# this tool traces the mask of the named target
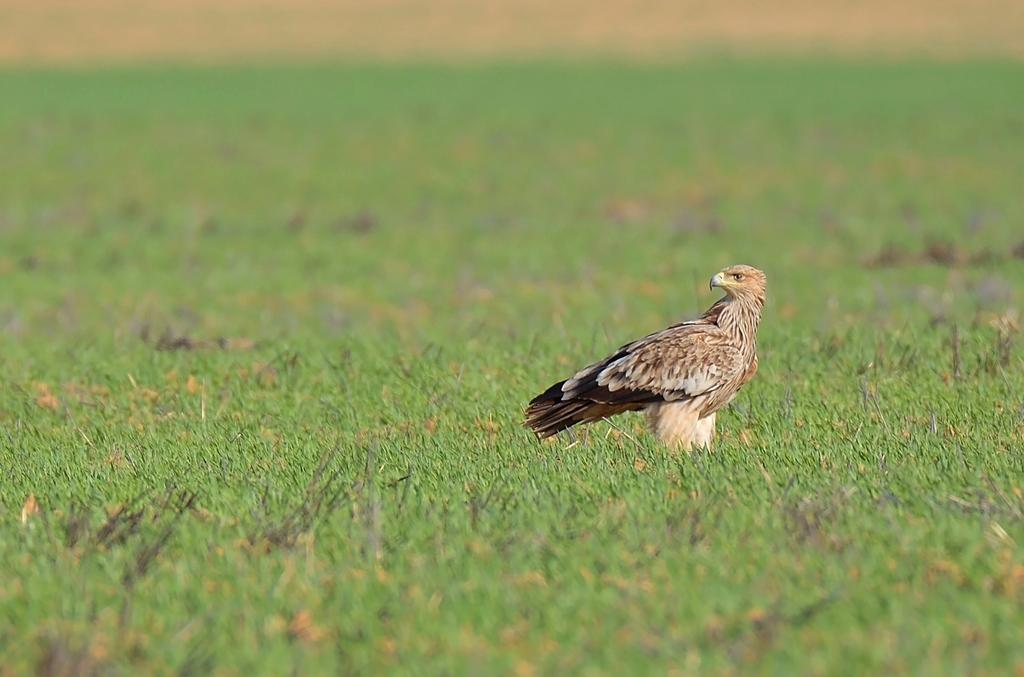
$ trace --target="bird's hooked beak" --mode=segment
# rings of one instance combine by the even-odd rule
[[[714,275],[710,280],[709,286],[709,290],[712,290],[716,287],[720,287],[720,288],[725,286],[725,278],[721,272]]]

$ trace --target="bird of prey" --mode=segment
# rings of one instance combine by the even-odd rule
[[[719,288],[726,294],[697,319],[679,323],[623,346],[606,358],[582,369],[569,379],[556,383],[531,401],[526,411],[526,425],[543,439],[578,424],[596,421],[627,411],[645,410],[652,430],[665,445],[687,450],[697,447],[710,447],[715,431],[716,413],[731,401],[741,387],[753,378],[757,370],[756,335],[766,298],[766,276],[762,271],[747,265],[733,265],[718,272],[710,280],[710,288]]]

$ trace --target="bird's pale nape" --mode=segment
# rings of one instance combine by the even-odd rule
[[[583,369],[570,378],[555,384],[531,401],[526,411],[526,424],[541,437],[548,437],[577,424],[599,420],[627,411],[645,410],[652,430],[666,445],[683,448],[709,447],[714,436],[716,412],[729,403],[739,390],[757,372],[756,336],[766,296],[766,276],[762,271],[746,265],[735,265],[722,270],[711,279],[711,286],[721,288],[726,294],[697,319],[676,324],[621,347],[610,356]]]

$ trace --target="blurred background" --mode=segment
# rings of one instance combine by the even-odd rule
[[[1024,5],[1009,0],[728,2],[464,0],[131,2],[114,0],[11,2],[0,25],[0,77],[4,86],[2,183],[8,327],[27,336],[35,326],[57,336],[104,327],[122,338],[142,332],[286,335],[300,322],[324,332],[396,326],[450,338],[477,322],[546,324],[550,314],[590,307],[624,325],[649,326],[702,307],[703,280],[722,265],[741,259],[787,270],[779,282],[789,316],[838,317],[879,305],[944,317],[964,306],[953,299],[968,293],[972,310],[1011,302],[1017,289],[994,266],[1015,259],[1022,209],[1012,195],[1021,173],[1019,116]],[[473,311],[516,284],[518,288],[479,319]],[[914,280],[909,288],[884,278]]]
[[[625,0],[545,2],[540,0],[439,0],[433,3],[414,0],[335,1],[317,0],[214,0],[207,2],[100,0],[7,0],[0,32],[0,57],[7,63],[98,63],[152,61],[235,61],[268,57],[374,59],[516,57],[610,55],[649,59],[676,58],[706,53],[750,54],[777,53],[962,56],[1024,54],[1024,8],[1013,0],[908,0],[900,3],[877,0],[786,0],[770,3],[698,0]]]

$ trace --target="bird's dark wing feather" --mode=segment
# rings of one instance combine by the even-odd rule
[[[683,400],[712,392],[736,377],[744,368],[741,351],[717,325],[704,318],[678,324],[623,346],[610,356],[581,370],[571,378],[555,384],[531,401],[526,413],[527,425],[544,438],[578,423],[592,421],[625,411],[641,409],[654,402]]]

